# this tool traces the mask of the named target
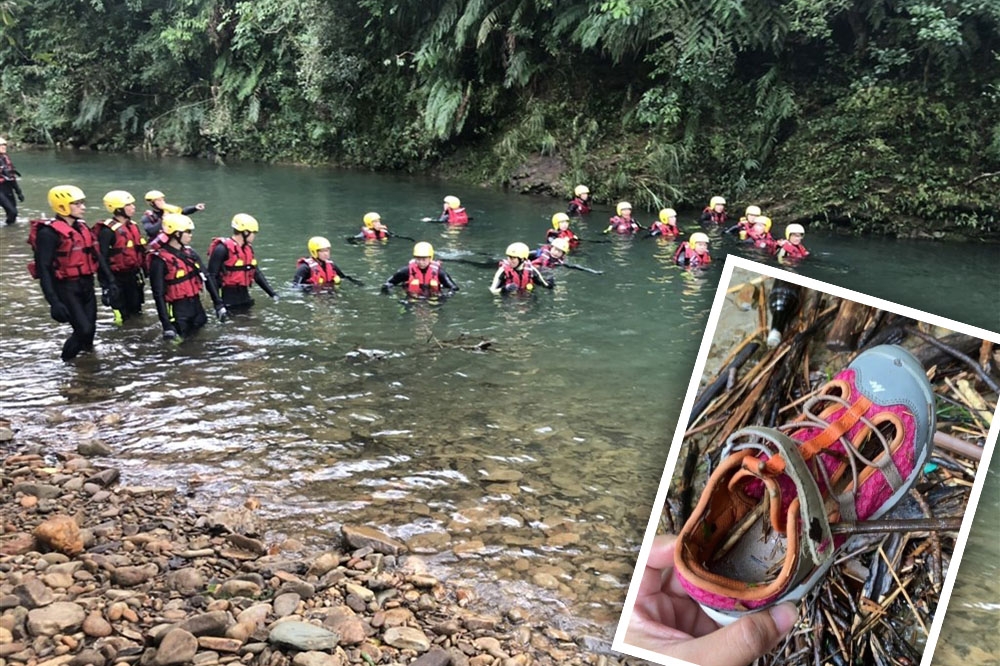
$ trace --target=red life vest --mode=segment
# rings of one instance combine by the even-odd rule
[[[779,248],[784,252],[786,257],[796,259],[804,258],[810,254],[803,244],[794,245],[790,241],[785,240],[780,243]]]
[[[165,246],[155,251],[155,255],[161,258],[166,266],[165,285],[165,302],[172,303],[183,299],[200,296],[203,286],[201,275],[201,267],[188,247],[178,250],[169,246]]]
[[[535,266],[544,267],[552,267],[560,265],[564,263],[565,257],[557,259],[551,255],[552,245],[545,245],[540,248],[537,256],[532,262]]]
[[[110,250],[108,261],[111,270],[116,273],[132,271],[136,270],[143,266],[145,261],[145,251],[143,247],[146,243],[140,232],[138,225],[130,220],[123,223],[113,218],[95,223],[95,232],[100,233],[99,227],[106,227],[115,233],[115,241]]]
[[[753,246],[756,248],[765,250],[772,254],[776,248],[774,240],[767,231],[760,234],[755,234],[752,228],[747,232],[747,239],[752,242]]]
[[[454,209],[449,206],[447,209],[447,224],[452,225],[467,225],[469,221],[467,213],[465,208]]]
[[[56,231],[60,239],[53,268],[56,280],[69,280],[94,275],[98,269],[96,238],[91,230],[82,220],[77,220],[72,226],[60,217],[53,220],[30,220],[28,244],[35,250],[37,243],[37,231],[40,225],[45,225]],[[28,269],[33,278],[38,279],[38,273],[35,260],[28,263]]]
[[[213,238],[208,249],[208,255],[210,259],[213,252],[220,243],[224,244],[227,250],[227,257],[222,266],[220,278],[220,287],[248,287],[253,284],[257,265],[252,246],[248,242],[241,245],[231,238]]]
[[[570,229],[563,230],[551,229],[546,232],[546,240],[551,243],[551,241],[557,238],[564,238],[568,239],[571,249],[578,247],[580,243],[579,237]]]
[[[707,265],[711,260],[709,253],[700,254],[686,241],[681,243],[674,255],[674,259],[675,263],[682,265],[694,266]],[[683,262],[681,259],[683,254]]]
[[[366,227],[362,227],[361,232],[364,240],[382,240],[388,238],[389,236],[388,230],[384,229],[375,229]]]
[[[720,213],[715,211],[713,207],[706,207],[703,211],[703,219],[707,215],[712,223],[723,224],[727,221],[727,215],[725,211]]]
[[[579,215],[584,215],[589,214],[590,210],[589,202],[582,199],[578,197],[574,197],[571,201],[569,205],[569,209],[572,210],[575,208]]]
[[[531,291],[534,287],[533,277],[534,273],[530,262],[526,261],[522,263],[522,268],[518,270],[513,267],[510,262],[505,259],[499,263],[504,272],[505,284],[512,284],[516,286],[519,291]]]
[[[630,234],[635,232],[639,228],[636,222],[630,218],[628,219],[616,215],[610,219],[609,223],[612,228],[612,230],[619,234]]]
[[[666,224],[660,221],[656,221],[649,226],[649,231],[654,232],[659,232],[664,237],[673,238],[680,234],[677,226]]]
[[[0,155],[0,182],[14,182],[17,178],[14,167],[8,154]]]
[[[337,273],[334,263],[329,261],[321,262],[316,259],[310,258],[300,258],[297,263],[297,267],[305,264],[309,266],[311,273],[309,278],[307,284],[315,285],[332,284],[336,285],[340,283],[341,279]]]
[[[440,279],[439,275],[441,264],[437,261],[431,261],[426,270],[421,271],[415,258],[409,261],[409,273],[407,285],[407,290],[410,294],[417,295],[436,294],[440,293]]]

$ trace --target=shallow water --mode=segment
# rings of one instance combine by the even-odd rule
[[[259,497],[275,542],[288,535],[317,546],[336,541],[341,523],[371,523],[427,555],[439,575],[470,586],[496,606],[523,605],[552,622],[609,637],[616,622],[705,324],[728,240],[716,245],[716,263],[702,274],[687,273],[670,265],[673,245],[647,239],[584,244],[572,261],[605,271],[603,277],[561,268],[556,288],[527,299],[496,299],[486,291],[493,272],[453,260],[497,257],[515,239],[537,244],[562,202],[415,178],[260,165],[213,166],[199,162],[85,154],[28,153],[13,156],[25,179],[25,216],[44,210],[44,192],[58,182],[76,182],[90,195],[90,222],[104,214],[99,199],[108,189],[161,189],[177,205],[205,201],[209,209],[196,215],[195,247],[203,254],[212,236],[224,234],[233,212],[252,212],[262,223],[256,247],[262,267],[283,298],[275,305],[259,292],[255,310],[222,326],[214,322],[179,348],[163,345],[151,301],[143,318],[116,330],[105,312],[100,315],[97,353],[67,365],[57,359],[65,331],[50,321],[40,291],[25,272],[27,224],[0,230],[0,380],[4,416],[23,426],[19,439],[54,438],[69,449],[81,438],[99,437],[112,446],[127,482],[178,486],[203,505],[240,504],[249,496]],[[806,239],[817,260],[802,267],[803,274],[984,328],[1000,329],[996,297],[996,248],[926,243],[848,240],[816,233]],[[410,242],[360,247],[347,244],[366,210],[378,210],[393,232],[432,242],[463,290],[442,304],[408,304],[378,293],[378,285],[409,258]],[[998,618],[996,576],[978,579],[997,559],[996,475],[970,546],[957,591],[951,609]],[[298,294],[286,286],[309,235],[328,235],[338,266],[367,284],[319,298]],[[455,231],[418,220],[437,213],[443,194],[458,194],[474,218],[469,228]],[[578,235],[597,240],[610,211],[602,208],[576,227]],[[962,274],[940,268],[961,260]]]

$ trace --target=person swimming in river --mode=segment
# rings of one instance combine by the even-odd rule
[[[566,259],[566,255],[570,252],[570,241],[564,237],[552,238],[551,242],[530,253],[528,258],[534,266],[541,268],[551,268],[563,265]]]
[[[377,240],[382,241],[387,240],[391,235],[387,226],[382,223],[380,214],[374,211],[366,213],[363,217],[363,223],[359,233],[354,236],[352,240],[373,241]]]
[[[677,223],[677,212],[672,208],[664,208],[659,213],[658,220],[650,225],[647,235],[647,237],[659,237],[672,240],[680,235],[680,231]]]
[[[163,217],[165,213],[176,213],[188,216],[201,211],[205,210],[205,204],[200,202],[191,206],[181,207],[165,202],[165,194],[158,190],[151,190],[145,194],[145,201],[151,207],[142,215],[141,222],[148,239],[153,240],[160,234]],[[165,238],[160,240],[160,245],[166,242]]]
[[[785,232],[785,240],[778,241],[777,246],[777,258],[781,263],[785,260],[790,260],[796,263],[810,254],[802,242],[805,231],[802,225],[793,223],[787,226]]]
[[[297,268],[293,280],[293,285],[305,291],[316,292],[337,287],[346,276],[330,258],[331,250],[331,244],[327,238],[319,236],[314,236],[308,240],[307,247],[310,256],[301,258],[297,261]]]
[[[413,297],[433,298],[439,296],[447,296],[459,290],[459,286],[445,270],[440,261],[434,260],[434,248],[429,242],[421,241],[415,244],[413,250],[413,258],[385,281],[381,288],[382,293],[389,293],[392,288],[397,285],[405,285],[407,293]]]
[[[517,293],[524,294],[532,292],[536,285],[549,289],[554,288],[554,279],[543,276],[536,265],[529,261],[530,251],[528,246],[522,242],[515,242],[508,246],[505,253],[506,257],[500,262],[489,289],[494,295]]]
[[[470,219],[465,208],[462,207],[460,199],[455,196],[450,195],[443,198],[443,209],[438,218],[424,218],[424,221],[433,222],[446,223],[450,226],[464,226],[468,224]]]
[[[608,227],[602,233],[607,234],[613,231],[620,235],[631,235],[644,228],[632,218],[632,204],[626,201],[622,201],[617,204],[616,209],[616,215],[610,218]]]
[[[726,201],[724,197],[720,196],[713,196],[710,200],[709,205],[703,211],[699,221],[703,224],[717,224],[721,225],[726,223],[727,219],[726,206]]]
[[[588,187],[584,185],[577,185],[574,189],[574,198],[569,202],[566,214],[571,217],[578,217],[589,214],[590,210],[590,192]]]
[[[771,220],[768,216],[758,215],[755,218],[750,228],[747,232],[747,236],[744,242],[751,245],[755,248],[763,250],[769,254],[773,254],[776,250],[776,245],[774,239],[769,232]]]
[[[690,236],[689,240],[681,243],[674,255],[674,262],[679,265],[689,267],[695,267],[707,265],[711,262],[711,257],[709,253],[709,237],[704,232],[695,232]]]
[[[576,248],[580,243],[580,238],[569,228],[571,221],[569,215],[565,213],[555,213],[551,219],[552,228],[546,231],[546,242],[551,243],[551,241],[557,238],[564,238],[568,241],[570,248]]]

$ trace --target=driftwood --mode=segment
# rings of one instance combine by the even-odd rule
[[[874,308],[847,300],[842,300],[836,317],[831,328],[826,337],[826,345],[829,350],[837,352],[854,351],[859,336],[864,328],[869,316],[873,312]]]
[[[708,405],[729,382],[731,371],[738,371],[757,350],[761,346],[756,341],[743,347],[735,359],[722,370],[717,377],[702,393],[697,399],[691,413],[689,421],[689,428]]]

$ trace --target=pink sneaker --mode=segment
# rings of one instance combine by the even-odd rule
[[[777,429],[750,426],[734,433],[726,442],[719,467],[710,477],[697,506],[678,536],[675,559],[678,576],[687,591],[717,623],[727,624],[750,612],[781,602],[800,600],[827,572],[844,537],[833,540],[830,523],[875,520],[890,510],[912,486],[927,459],[936,425],[933,392],[919,361],[901,347],[886,345],[866,350],[803,405],[802,417]]]

